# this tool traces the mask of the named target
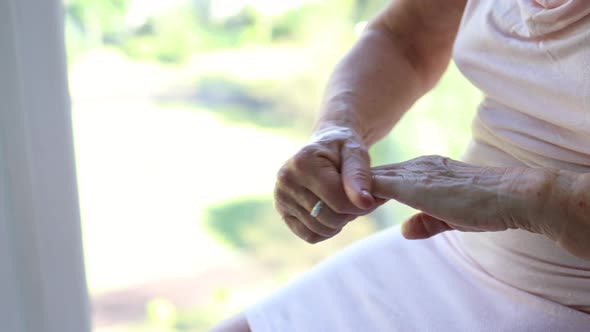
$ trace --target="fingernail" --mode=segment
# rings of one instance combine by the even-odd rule
[[[365,205],[362,207],[367,210],[371,209],[373,208],[375,204],[375,200],[373,196],[370,194],[368,190],[362,190],[361,193],[361,197],[362,195],[365,199],[363,203],[361,204]],[[370,200],[370,204],[369,202]]]

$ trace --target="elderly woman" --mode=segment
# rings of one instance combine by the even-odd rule
[[[590,0],[448,0],[395,0],[371,22],[357,44],[333,71],[311,142],[288,161],[279,173],[276,190],[276,207],[291,230],[307,242],[314,243],[331,238],[357,217],[368,213],[386,200],[394,199],[422,211],[401,225],[367,238],[324,261],[279,292],[214,328],[219,331],[554,331],[590,331]],[[473,123],[473,139],[460,162],[435,155],[371,169],[367,149],[389,132],[409,107],[436,84],[452,57],[467,78],[485,94]]]

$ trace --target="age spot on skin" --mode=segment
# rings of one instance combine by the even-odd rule
[[[578,201],[578,207],[582,208],[582,209],[586,207],[587,205],[584,201],[580,201],[579,203]]]

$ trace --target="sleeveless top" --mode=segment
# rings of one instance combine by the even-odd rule
[[[473,138],[462,159],[467,162],[480,165],[506,167],[547,167],[579,172],[590,172],[590,0],[468,0],[454,48],[453,58],[462,73],[485,94],[472,124]],[[571,255],[543,236],[519,230],[493,233],[458,233],[460,245],[479,267],[501,282],[558,303],[590,313],[590,262]]]

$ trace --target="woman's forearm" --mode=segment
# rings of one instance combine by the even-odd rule
[[[325,92],[321,113],[316,127],[320,129],[336,125],[354,129],[362,136],[365,143],[369,146],[384,136],[395,124],[409,107],[425,92],[414,68],[403,53],[402,47],[397,46],[383,31],[375,30],[367,30],[356,45],[342,60],[337,66],[330,79]]]
[[[578,257],[590,260],[590,173],[579,173],[562,170],[537,168],[519,170],[516,175],[512,177],[512,181],[507,181],[514,200],[508,205],[512,214],[522,221],[520,227],[536,233],[543,234],[557,242],[560,246]]]
[[[452,48],[464,6],[464,0],[442,2],[435,0],[395,0],[370,23],[358,42],[336,67],[327,86],[319,119],[316,125],[316,130],[335,126],[353,128],[364,140],[366,145],[370,145],[386,135],[413,103],[435,85],[449,63]]]
[[[551,194],[548,200],[543,204],[546,215],[553,215],[549,229],[554,233],[552,235],[560,246],[579,257],[590,260],[590,173],[578,173],[559,170],[554,178],[550,176],[551,182]]]

